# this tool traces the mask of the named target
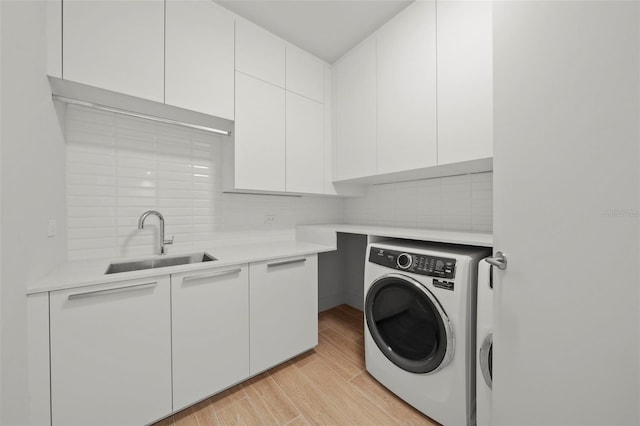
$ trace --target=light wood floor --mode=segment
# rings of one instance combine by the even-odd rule
[[[363,313],[345,304],[319,314],[319,340],[317,348],[288,362],[159,422],[154,426],[265,425],[438,425],[392,394],[365,371],[364,360]]]

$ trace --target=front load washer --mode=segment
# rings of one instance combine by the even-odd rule
[[[368,244],[365,271],[365,355],[366,367],[370,374],[391,391],[426,415],[446,426],[471,425],[475,424],[475,337],[476,284],[479,261],[490,254],[489,249],[452,245],[394,241]]]
[[[477,353],[476,370],[476,412],[477,426],[491,426],[492,372],[492,348],[493,338],[492,333],[493,327],[493,271],[491,265],[484,261],[479,263],[478,268],[477,313],[477,332],[476,349]]]

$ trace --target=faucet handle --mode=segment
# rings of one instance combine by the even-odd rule
[[[165,240],[162,242],[166,245],[170,245],[173,244],[175,236],[172,235],[172,236],[170,240]]]

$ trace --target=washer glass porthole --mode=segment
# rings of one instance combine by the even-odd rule
[[[432,373],[444,367],[453,357],[453,338],[450,324],[444,312],[435,298],[426,287],[411,278],[398,274],[389,274],[373,283],[367,293],[365,304],[365,313],[368,327],[374,341],[382,353],[391,361],[402,369],[415,373]]]

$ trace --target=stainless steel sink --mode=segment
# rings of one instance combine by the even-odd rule
[[[142,270],[159,268],[178,265],[208,262],[217,260],[216,258],[204,252],[194,254],[170,257],[162,257],[150,259],[134,261],[110,263],[105,273],[105,274],[109,274]]]

